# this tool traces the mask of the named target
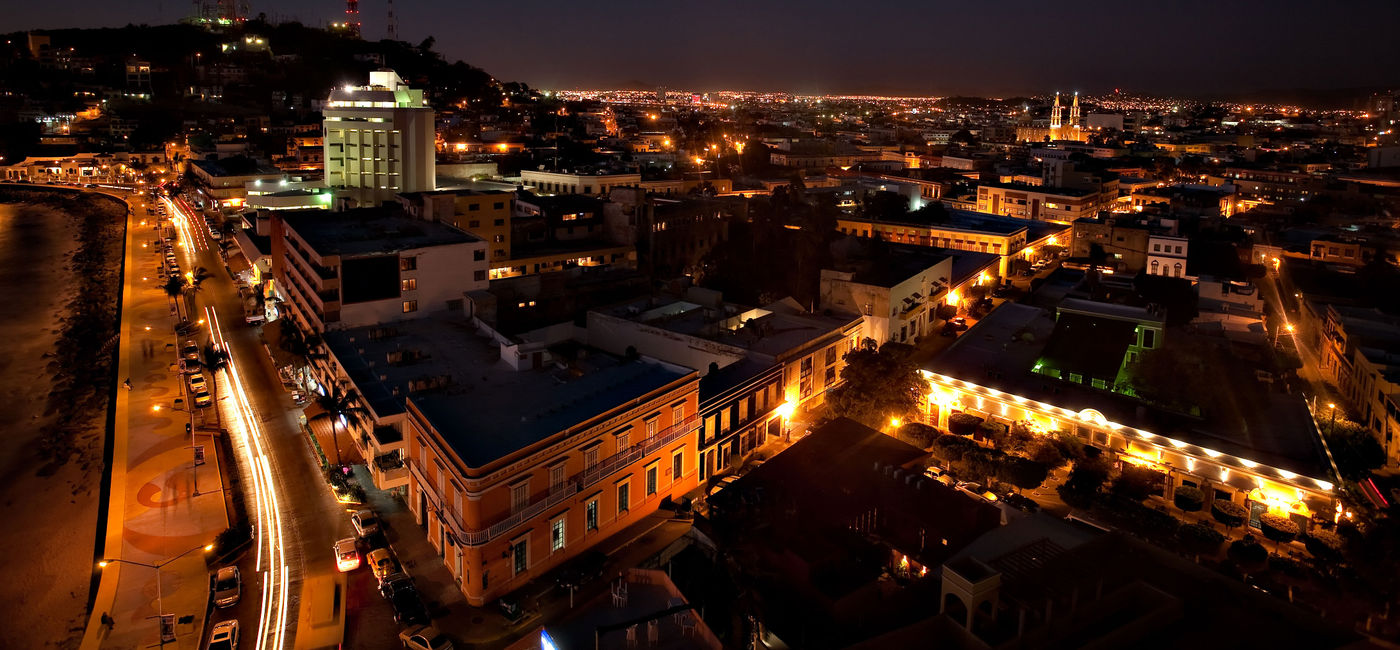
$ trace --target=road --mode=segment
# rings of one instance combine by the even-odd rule
[[[354,536],[346,506],[336,501],[323,480],[309,443],[298,422],[299,410],[292,402],[264,348],[257,328],[244,322],[244,302],[221,257],[219,245],[209,236],[204,217],[179,198],[166,201],[179,234],[182,268],[190,272],[203,266],[210,274],[197,291],[198,311],[209,325],[204,334],[229,354],[229,365],[215,377],[220,422],[229,432],[249,514],[255,521],[255,545],[238,564],[244,577],[243,598],[237,606],[214,613],[208,625],[230,618],[239,619],[243,648],[279,650],[294,647],[295,629],[300,611],[300,586],[305,579],[337,572],[331,548],[338,539]],[[395,641],[398,632],[387,603],[377,596],[374,581],[363,568],[351,576],[346,601],[346,647],[378,647]]]

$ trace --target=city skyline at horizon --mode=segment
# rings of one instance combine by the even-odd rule
[[[447,60],[461,60],[502,79],[547,89],[681,88],[712,91],[737,88],[808,95],[972,96],[999,97],[1035,95],[1058,89],[1095,94],[1123,88],[1146,94],[1200,98],[1234,97],[1282,91],[1339,91],[1397,85],[1400,55],[1379,39],[1355,39],[1352,15],[1371,15],[1377,23],[1400,19],[1400,5],[1367,1],[1353,11],[1322,15],[1302,10],[1307,2],[1239,2],[1228,15],[1201,3],[1160,15],[1103,3],[1087,3],[1074,12],[1039,12],[1038,3],[1020,2],[1023,11],[959,6],[960,12],[894,0],[870,9],[877,19],[869,31],[851,30],[845,6],[819,2],[798,15],[787,8],[720,3],[710,15],[734,17],[695,21],[689,8],[647,7],[645,11],[628,10],[632,2],[612,3],[614,11],[539,0],[509,11],[452,11],[448,4],[399,2],[396,6],[399,39],[415,43],[431,37]],[[17,8],[10,17],[20,30],[173,23],[189,12],[183,3],[148,5],[129,1],[119,4],[95,3],[87,10],[58,13],[40,5]],[[324,25],[341,16],[342,3],[331,0],[293,0],[272,11],[253,3],[250,16],[266,11],[269,20]],[[365,2],[359,7],[364,36],[372,41],[384,35],[385,4]],[[950,18],[962,26],[913,35],[877,29],[880,24],[913,24]],[[1291,36],[1261,40],[1237,38],[1246,20],[1264,33]],[[973,26],[994,25],[996,38]],[[886,23],[879,16],[908,17]],[[482,21],[499,29],[481,29]]]

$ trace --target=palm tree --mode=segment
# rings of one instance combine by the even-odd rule
[[[202,282],[208,278],[212,277],[204,267],[197,267],[194,271],[186,273],[182,279],[183,283],[182,292],[187,300],[186,311],[188,314],[194,307],[193,301],[194,295],[198,293],[201,289]]]
[[[321,412],[313,416],[312,420],[317,420],[329,418],[332,424],[333,442],[335,449],[336,467],[340,468],[342,464],[339,450],[337,426],[343,418],[346,422],[362,423],[368,416],[370,411],[359,405],[359,398],[356,391],[344,389],[339,382],[331,385],[329,391],[316,397],[316,402],[321,408]]]
[[[184,316],[180,313],[179,298],[184,295],[186,279],[182,276],[177,276],[171,275],[162,288],[173,301],[177,309],[177,320],[184,320]]]

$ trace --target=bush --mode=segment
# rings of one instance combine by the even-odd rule
[[[1031,443],[1029,449],[1029,457],[1033,460],[1043,464],[1051,468],[1057,468],[1063,466],[1067,460],[1053,440],[1043,439],[1038,441]]]
[[[1217,521],[1231,528],[1242,525],[1248,513],[1246,509],[1240,505],[1229,501],[1221,500],[1213,501],[1211,513],[1213,518]]]
[[[207,557],[214,558],[222,558],[232,553],[251,541],[252,537],[252,526],[235,526],[226,529],[217,535],[214,542],[214,548]]]
[[[922,449],[927,449],[932,445],[935,439],[939,437],[939,433],[936,428],[922,423],[912,422],[905,424],[899,428],[896,435],[897,439]]]
[[[975,443],[969,439],[956,436],[940,436],[933,443],[933,454],[948,464],[960,461],[968,451],[977,447]]]
[[[1112,489],[1115,493],[1136,501],[1142,501],[1152,494],[1157,471],[1130,465],[1126,465],[1121,473],[1114,481]]]
[[[1298,524],[1287,517],[1270,514],[1265,514],[1260,517],[1260,528],[1263,535],[1268,539],[1277,543],[1287,543],[1293,541],[1301,530]]]
[[[1202,523],[1195,523],[1182,526],[1177,530],[1177,539],[1182,545],[1185,551],[1194,556],[1199,555],[1213,556],[1217,554],[1226,537],[1218,531]]]
[[[998,477],[1002,480],[1024,490],[1033,490],[1039,487],[1044,482],[1048,475],[1049,467],[1043,463],[1021,457],[1009,457],[1004,460],[999,468]]]
[[[1251,573],[1263,570],[1266,566],[1269,554],[1263,546],[1257,543],[1252,536],[1247,536],[1243,539],[1233,542],[1228,549],[1228,556],[1238,567],[1242,572]]]
[[[1177,507],[1186,512],[1197,512],[1202,510],[1204,502],[1204,493],[1200,489],[1183,485],[1175,489],[1174,496],[1174,502]]]
[[[1302,541],[1309,552],[1317,559],[1331,562],[1335,562],[1341,559],[1344,545],[1344,540],[1334,533],[1322,530],[1315,530],[1303,536]]]
[[[1075,463],[1064,486],[1070,492],[1083,495],[1089,495],[1097,493],[1109,476],[1109,464],[1100,458],[1091,459],[1087,458]]]
[[[955,413],[949,416],[949,431],[954,434],[966,436],[973,435],[984,420],[980,418],[966,413]]]

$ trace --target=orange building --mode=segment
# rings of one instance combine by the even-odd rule
[[[688,369],[647,359],[622,359],[568,345],[561,350],[497,339],[484,341],[455,323],[431,319],[396,324],[393,338],[374,337],[369,330],[334,333],[329,344],[380,422],[394,422],[403,434],[403,460],[409,471],[407,502],[471,605],[479,606],[515,590],[573,556],[653,513],[667,498],[677,499],[697,486],[698,373]],[[399,359],[412,355],[414,364],[379,363],[380,348]],[[340,358],[348,346],[356,346],[359,360]],[[413,375],[403,383],[393,373],[401,370]],[[359,371],[372,367],[368,378]]]

